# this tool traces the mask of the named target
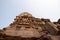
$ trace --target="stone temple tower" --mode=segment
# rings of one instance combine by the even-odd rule
[[[5,28],[3,28],[3,30],[1,30],[1,32],[0,32],[1,35],[0,35],[0,38],[1,40],[51,40],[51,37],[48,36],[49,33],[48,32],[50,32],[51,34],[54,34],[57,30],[54,29],[55,27],[52,26],[51,28],[49,25],[52,25],[53,24],[54,25],[53,23],[51,23],[49,19],[40,19],[40,18],[36,18],[31,15],[30,13],[26,12],[21,13],[20,15],[16,16],[16,18],[14,20],[10,25]],[[49,28],[54,30],[53,30],[50,31]],[[55,31],[53,33],[51,31]],[[47,30],[49,30],[47,31]],[[48,27],[47,27],[48,26]]]
[[[34,17],[30,14],[27,12],[25,12],[17,16],[16,17],[13,22],[13,23],[10,24],[9,27],[8,26],[4,32],[6,35],[17,36],[24,37],[25,38],[36,37],[37,38],[41,36],[39,32],[42,32],[43,30],[41,26],[42,25],[46,24],[45,23],[39,19]],[[38,20],[37,21],[37,19],[38,19]]]

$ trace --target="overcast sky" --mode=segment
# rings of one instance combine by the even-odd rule
[[[3,28],[9,25],[13,20],[16,16],[23,12],[28,12],[32,14],[33,16],[41,18],[48,18],[52,21],[57,21],[60,17],[60,0],[0,0],[0,28]]]

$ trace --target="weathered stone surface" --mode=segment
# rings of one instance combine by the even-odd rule
[[[46,22],[45,27],[46,29],[49,33],[54,35],[55,34],[56,35],[59,30],[57,27],[57,25],[56,25],[51,22]]]

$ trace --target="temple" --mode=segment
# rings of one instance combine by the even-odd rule
[[[39,18],[34,17],[34,16],[27,12],[24,12],[19,15],[17,16],[16,17],[12,23],[8,26],[4,28],[1,30],[0,31],[0,40],[60,40],[60,19],[56,22],[51,22],[49,19]]]

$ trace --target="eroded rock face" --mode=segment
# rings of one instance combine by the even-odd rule
[[[52,35],[57,35],[57,34],[59,30],[57,27],[57,24],[56,24],[52,22],[48,19],[42,19],[33,17],[32,15],[27,12],[25,12],[17,16],[16,17],[14,20],[8,27],[4,28],[2,28],[4,29],[0,31],[1,37],[0,35],[0,40],[55,40],[52,38],[53,37],[48,35]],[[60,24],[59,23],[59,25],[60,25]]]

